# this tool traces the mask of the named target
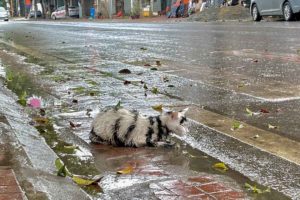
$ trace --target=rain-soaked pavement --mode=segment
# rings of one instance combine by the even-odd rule
[[[231,137],[225,138],[215,134],[209,127],[217,128],[217,122],[210,123],[203,127],[191,124],[191,134],[182,140],[188,143],[180,143],[175,150],[123,149],[89,145],[88,134],[93,116],[103,107],[114,105],[120,100],[123,106],[137,109],[144,114],[157,114],[150,106],[161,104],[167,107],[183,107],[192,105],[220,115],[242,121],[253,126],[279,135],[294,140],[295,150],[299,149],[300,136],[299,131],[300,89],[299,85],[300,39],[297,35],[300,28],[299,23],[243,23],[237,24],[225,23],[217,24],[203,23],[157,24],[95,23],[33,22],[0,23],[0,75],[5,78],[7,87],[20,97],[25,90],[28,95],[38,95],[46,99],[46,113],[52,123],[41,124],[37,117],[41,114],[26,110],[33,120],[29,123],[35,126],[47,143],[75,174],[95,175],[101,172],[106,174],[101,185],[103,192],[100,197],[110,199],[129,199],[133,197],[141,199],[146,195],[151,199],[167,199],[186,198],[188,194],[197,199],[202,195],[212,195],[201,188],[208,175],[209,183],[223,184],[230,197],[244,199],[286,199],[283,195],[275,191],[254,196],[251,192],[245,192],[244,183],[254,181],[282,192],[295,199],[300,198],[299,163],[297,159],[293,163],[256,149],[236,142]],[[227,163],[233,169],[225,173],[219,172],[211,167],[216,162],[215,158]],[[134,168],[135,174],[128,176],[117,176],[114,172],[129,165]],[[7,113],[6,118],[14,119],[15,115],[2,106],[1,112]],[[126,67],[133,73],[124,76],[117,72]],[[19,139],[24,146],[30,146],[22,134]],[[13,122],[12,126],[16,131],[25,128]],[[80,149],[66,150],[64,146],[76,145]],[[40,180],[33,180],[33,185],[38,188],[46,182],[37,184]],[[44,168],[57,157],[53,154],[46,163]],[[101,193],[83,188],[92,195],[97,196]],[[192,186],[196,191],[187,192],[183,188]],[[251,116],[245,111],[246,107],[255,113]],[[278,128],[268,129],[268,123]],[[124,84],[124,80],[131,81],[132,84]],[[195,177],[202,180],[195,184]],[[158,93],[150,92],[157,87]],[[27,148],[28,154],[35,149]],[[142,80],[149,89],[145,90]],[[174,182],[177,187],[169,188]],[[218,198],[216,195],[205,198]],[[177,174],[175,178],[169,174]],[[49,178],[53,183],[55,178]]]

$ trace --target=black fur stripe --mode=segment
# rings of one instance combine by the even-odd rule
[[[157,139],[159,142],[162,138],[162,137],[164,134],[162,123],[159,116],[156,116],[155,118],[157,122],[158,134]]]
[[[182,117],[180,121],[180,124],[183,124],[186,120],[187,122],[187,118],[186,117]]]
[[[153,128],[149,127],[148,126],[148,131],[146,135],[146,142],[147,146],[152,147],[154,147],[154,145],[152,141],[151,141],[153,133],[154,133]]]
[[[122,118],[118,118],[115,123],[114,127],[113,134],[114,141],[116,146],[125,146],[124,142],[123,141],[119,139],[118,134],[120,126],[120,122]]]
[[[96,135],[96,132],[95,134],[93,127],[89,135],[89,139],[90,139],[92,143],[104,143],[104,141],[100,136]]]
[[[127,132],[125,135],[125,141],[127,141],[131,134],[134,129],[135,129],[137,120],[138,120],[138,113],[136,112],[134,112],[135,114],[133,121],[133,123],[128,127]]]
[[[151,116],[148,118],[151,126],[154,124],[154,118]]]

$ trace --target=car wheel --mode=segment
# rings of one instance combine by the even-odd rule
[[[286,2],[283,6],[283,14],[285,21],[291,21],[293,19],[293,15],[294,15],[289,2]]]
[[[262,17],[260,14],[256,4],[255,3],[252,7],[251,12],[252,17],[254,21],[259,21],[263,18]]]
[[[52,19],[55,20],[56,20],[56,16],[54,15],[52,15]]]

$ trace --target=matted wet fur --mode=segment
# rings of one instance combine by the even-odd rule
[[[176,134],[180,136],[186,133],[186,128],[181,125],[187,120],[185,114],[189,108],[184,109],[183,111],[175,112],[176,111],[163,112],[162,115],[145,117],[141,115],[136,111],[130,111],[126,109],[122,108],[118,109],[114,108],[109,108],[104,111],[99,113],[95,118],[92,124],[92,129],[89,136],[90,140],[94,143],[109,144],[116,146],[123,146],[134,147],[149,146],[151,147],[156,146],[160,146],[166,144],[166,139],[171,132]]]

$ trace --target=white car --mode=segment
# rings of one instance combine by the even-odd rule
[[[6,21],[10,20],[9,19],[9,13],[4,7],[0,7],[0,19]]]
[[[51,14],[51,18],[55,20],[61,18],[65,18],[66,16],[65,10],[65,6],[63,6],[58,8]],[[77,17],[78,19],[79,15],[79,8],[74,6],[70,6],[69,9],[69,16],[72,17]]]

